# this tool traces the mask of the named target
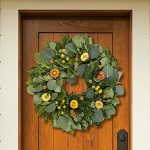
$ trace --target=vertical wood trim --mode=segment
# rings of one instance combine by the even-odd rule
[[[128,55],[129,59],[129,72],[130,72],[129,76],[129,80],[130,94],[129,96],[130,100],[130,105],[129,112],[130,110],[129,123],[129,135],[128,133],[129,137],[129,150],[132,150],[132,11],[130,11],[129,20],[129,54],[128,52],[129,56]]]
[[[117,132],[121,129],[125,129],[130,135],[130,100],[131,102],[130,95],[130,62],[131,64],[129,57],[130,53],[129,44],[129,19],[124,20],[120,20],[114,19],[113,28],[113,56],[116,58],[118,58],[118,63],[120,66],[123,72],[127,72],[129,74],[123,74],[122,81],[122,83],[125,88],[125,95],[119,98],[121,104],[119,105],[116,114],[117,112],[117,115],[113,117],[113,149],[116,150],[117,148]],[[130,143],[129,142],[128,147],[130,147]],[[122,53],[120,52],[121,50],[122,52]]]
[[[18,28],[19,26],[18,31],[18,57],[19,55],[18,60],[18,149],[21,150],[22,150],[22,17],[20,13],[18,13]]]
[[[24,40],[29,44],[27,45],[23,43],[22,50],[22,65],[22,73],[23,71],[22,78],[25,80],[22,80],[22,107],[22,130],[22,149],[27,149],[38,150],[38,114],[34,111],[33,97],[27,94],[26,91],[27,85],[26,87],[26,82],[28,78],[28,76],[27,72],[29,68],[35,65],[35,61],[32,59],[34,56],[35,52],[37,52],[38,48],[38,37],[37,26],[35,27],[31,25],[29,27],[29,22],[26,20],[24,20],[23,23],[23,42]],[[29,31],[27,32],[26,33],[26,28]],[[30,64],[25,62],[28,62],[29,60]],[[32,38],[32,42],[31,40]],[[28,52],[25,52],[26,51]],[[24,111],[25,110],[27,111]]]

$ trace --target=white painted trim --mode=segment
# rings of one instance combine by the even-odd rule
[[[91,0],[82,1],[78,0],[74,1],[62,0],[29,0],[2,0],[1,11],[1,20],[2,36],[0,48],[0,59],[2,62],[0,65],[0,85],[2,88],[0,91],[0,112],[2,115],[0,118],[0,137],[2,141],[0,143],[0,150],[17,150],[18,148],[18,9],[48,9],[52,10],[57,9],[72,9],[74,10],[79,9],[118,10],[133,10],[133,47],[132,45],[133,53],[132,63],[133,73],[132,77],[133,92],[132,96],[133,102],[133,126],[132,124],[133,132],[133,150],[149,150],[150,146],[150,94],[149,95],[150,85],[149,79],[150,77],[150,64],[149,41],[149,4],[149,0],[120,0],[122,1],[114,0]]]

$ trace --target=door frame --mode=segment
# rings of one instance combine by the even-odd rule
[[[22,68],[22,62],[23,64],[22,54],[23,48],[22,50],[23,44],[22,46],[23,40],[22,36],[23,24],[23,19],[26,17],[50,17],[71,17],[75,16],[86,17],[128,17],[129,21],[129,53],[130,51],[129,58],[129,64],[130,76],[129,80],[130,80],[129,84],[130,90],[130,96],[129,94],[130,100],[130,106],[129,110],[130,114],[129,131],[130,131],[129,138],[129,149],[131,150],[132,146],[132,10],[18,10],[18,150],[22,150]]]

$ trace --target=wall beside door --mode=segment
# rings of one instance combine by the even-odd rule
[[[108,10],[113,10],[122,9],[133,10],[133,28],[132,35],[133,39],[132,50],[133,48],[132,59],[132,66],[133,70],[132,77],[132,88],[132,101],[133,99],[132,107],[133,113],[132,111],[133,125],[132,127],[133,131],[133,150],[149,150],[150,144],[150,136],[149,132],[150,120],[150,84],[149,80],[150,76],[150,63],[149,40],[149,0],[124,0],[120,1],[116,0],[103,0],[99,1],[95,0],[91,1],[90,0],[82,1],[78,0],[74,1],[64,0],[52,0],[50,1],[46,0],[40,1],[42,0],[2,0],[1,11],[1,17],[2,15],[1,24],[2,28],[1,33],[2,34],[1,38],[0,61],[1,59],[0,68],[0,87],[2,87],[0,90],[0,114],[1,112],[0,121],[0,150],[7,150],[11,149],[16,150],[18,149],[18,10],[21,9],[50,9],[48,10],[55,9],[74,9],[88,9],[99,10],[103,9]]]

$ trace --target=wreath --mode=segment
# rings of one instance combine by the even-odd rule
[[[118,96],[124,95],[124,89],[119,81],[121,77],[122,73],[119,68],[114,57],[113,57],[109,51],[109,49],[93,43],[92,38],[85,34],[72,37],[67,36],[63,37],[61,42],[46,42],[45,47],[42,51],[36,53],[35,57],[37,65],[33,67],[28,71],[29,75],[29,79],[27,82],[27,92],[33,96],[34,101],[35,109],[38,113],[45,121],[50,120],[52,127],[60,128],[69,133],[73,134],[75,130],[86,130],[90,125],[94,125],[98,126],[103,120],[110,118],[115,115],[116,107],[119,103]],[[73,93],[69,94],[66,91],[65,84],[68,83],[72,85],[77,83],[79,77],[84,78],[87,86],[87,90],[81,94],[77,94]]]

